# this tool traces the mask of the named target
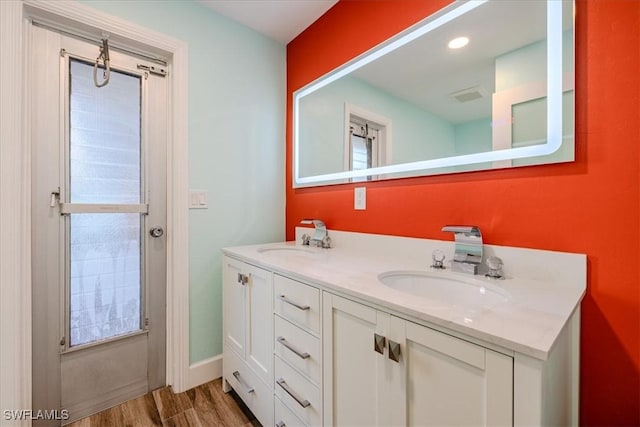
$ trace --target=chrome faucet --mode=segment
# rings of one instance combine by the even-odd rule
[[[315,228],[313,236],[310,236],[306,234],[303,234],[302,239],[302,244],[309,246],[315,246],[325,248],[331,248],[331,239],[328,235],[325,223],[321,220],[315,219],[303,219],[300,224],[313,224]]]
[[[461,272],[471,274],[477,274],[482,261],[483,251],[483,246],[482,235],[478,226],[454,226],[450,225],[442,228],[442,231],[454,233],[455,243],[455,248],[454,257],[452,263],[452,271]]]

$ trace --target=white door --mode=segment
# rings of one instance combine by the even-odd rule
[[[33,338],[33,409],[66,409],[72,421],[140,395],[165,384],[166,238],[165,232],[166,216],[167,77],[150,73],[144,68],[154,64],[137,57],[110,49],[110,72],[99,67],[94,77],[94,66],[100,51],[98,44],[32,25],[31,38],[34,53],[30,59],[32,111]]]

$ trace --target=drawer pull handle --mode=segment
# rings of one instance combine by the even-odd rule
[[[279,386],[297,402],[302,408],[306,408],[310,406],[312,404],[307,400],[302,400],[292,391],[289,388],[286,384],[285,379],[281,378],[276,381]]]
[[[291,300],[284,295],[280,295],[279,298],[281,300],[286,303],[291,305],[303,311],[309,310],[310,308],[311,307],[307,305],[305,306],[299,305],[299,304]]]
[[[310,354],[305,352],[303,353],[298,350],[290,344],[287,341],[284,337],[280,336],[277,339],[278,342],[282,344],[282,345],[302,359],[308,359],[310,356]]]
[[[276,427],[286,427],[286,424],[282,421],[280,421],[276,423],[275,426]]]
[[[253,387],[249,386],[241,377],[239,371],[235,371],[234,373],[233,371],[233,376],[236,378],[238,382],[246,388],[246,392],[249,393],[251,393],[255,391]]]

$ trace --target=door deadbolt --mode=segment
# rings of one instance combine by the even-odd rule
[[[154,226],[156,227],[151,228],[149,232],[149,233],[152,237],[157,238],[161,237],[164,233],[164,232],[163,228],[159,226]]]

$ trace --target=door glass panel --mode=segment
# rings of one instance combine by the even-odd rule
[[[71,203],[141,203],[141,107],[141,78],[111,69],[109,84],[100,88],[96,87],[93,80],[93,65],[71,59],[70,64],[70,123],[69,136],[70,154],[69,167],[70,179],[69,186]],[[98,78],[101,82],[103,69],[98,71]]]
[[[98,88],[93,82],[93,65],[70,58],[69,71],[69,138],[67,158],[68,172],[68,198],[70,204],[140,204],[143,199],[141,143],[141,77],[111,69],[108,85]],[[105,213],[75,213],[70,215],[68,226],[68,309],[69,347],[78,346],[142,330],[143,262],[141,232],[144,220],[139,213]]]
[[[76,346],[141,330],[141,214],[126,214],[71,214],[70,222],[70,346]]]
[[[352,143],[352,170],[360,170],[372,167],[371,166],[371,141],[364,138],[358,135],[352,135],[351,139]]]

